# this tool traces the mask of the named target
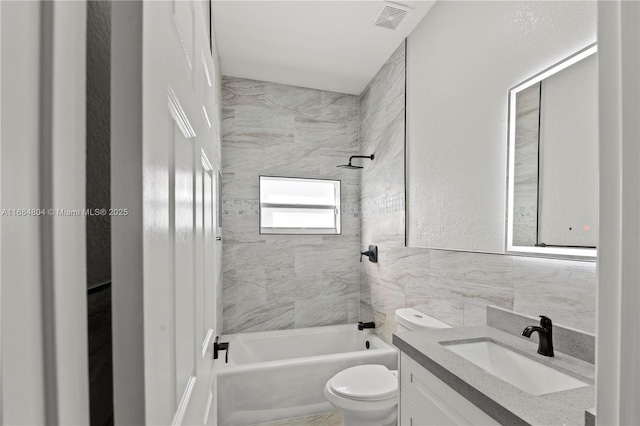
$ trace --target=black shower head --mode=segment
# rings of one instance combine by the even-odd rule
[[[346,165],[340,165],[336,166],[339,168],[354,169],[361,169],[364,167],[362,166],[356,166],[352,165],[352,159],[355,158],[365,158],[373,160],[374,158],[374,154],[373,154],[369,156],[362,156],[358,155],[352,156],[349,159],[349,163]]]

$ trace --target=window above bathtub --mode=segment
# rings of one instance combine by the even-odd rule
[[[311,234],[336,235],[341,233],[340,197],[341,181],[335,180],[266,176],[260,176],[260,234]]]

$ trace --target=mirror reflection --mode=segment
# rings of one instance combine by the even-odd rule
[[[508,224],[507,235],[507,251],[580,256],[595,256],[598,230],[598,140],[597,57],[595,44],[514,88],[510,91]]]

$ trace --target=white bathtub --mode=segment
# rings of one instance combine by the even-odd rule
[[[397,350],[367,330],[358,331],[356,324],[239,334],[222,336],[221,341],[230,341],[229,364],[224,364],[224,351],[217,364],[218,425],[245,425],[321,413],[334,410],[323,395],[323,387],[330,378],[343,369],[360,364],[382,364],[391,369],[397,369]],[[369,350],[365,347],[369,341]]]

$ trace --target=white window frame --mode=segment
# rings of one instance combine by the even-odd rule
[[[329,179],[298,177],[292,177],[259,175],[259,191],[260,195],[259,206],[259,233],[269,235],[341,235],[341,222],[342,218],[341,211],[341,181],[337,179]],[[274,203],[263,203],[262,198],[262,179],[276,179],[296,181],[322,181],[334,184],[336,190],[334,205],[316,205],[296,204]],[[326,210],[334,209],[334,228],[289,227],[285,228],[279,227],[262,227],[263,208],[303,209]]]

